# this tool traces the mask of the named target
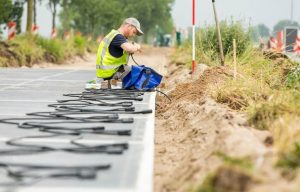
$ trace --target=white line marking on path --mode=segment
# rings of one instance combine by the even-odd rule
[[[16,84],[9,86],[5,87],[1,89],[0,90],[1,91],[11,88],[17,87],[25,84],[33,82],[38,81],[44,80],[48,78],[59,76],[70,73],[77,71],[79,70],[70,70],[72,71],[68,71],[64,72],[51,75],[36,79],[27,81],[17,84]]]
[[[44,102],[48,103],[53,102],[57,102],[54,100],[0,100],[0,102],[35,102],[33,103],[38,102]]]
[[[48,79],[44,79],[40,81],[59,82],[82,82],[82,80],[60,80]],[[4,81],[2,80],[9,81],[32,81],[32,79],[22,79],[6,78],[0,78],[0,81]],[[12,85],[7,83],[5,84],[0,84],[1,85]]]

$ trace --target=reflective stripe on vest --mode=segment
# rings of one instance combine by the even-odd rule
[[[105,70],[114,69],[117,67],[113,66],[109,65],[109,66],[100,65],[96,65],[96,69],[102,69]]]
[[[98,49],[97,56],[96,71],[97,77],[104,78],[108,78],[112,76],[122,64],[127,64],[128,60],[128,56],[129,56],[127,52],[123,52],[122,56],[117,58],[113,56],[109,53],[109,46],[111,42],[116,35],[121,34],[116,30],[112,30],[109,34],[105,36],[103,40],[101,42]]]

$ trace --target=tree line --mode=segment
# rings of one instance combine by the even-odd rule
[[[58,15],[61,24],[58,29],[61,31],[70,31],[68,30],[80,31],[83,35],[92,34],[95,36],[106,33],[113,28],[117,28],[126,17],[137,17],[141,23],[143,31],[147,34],[155,33],[155,29],[158,25],[161,31],[168,33],[172,32],[173,28],[173,23],[171,15],[171,10],[174,0],[96,0],[0,0],[0,26],[10,21],[15,21],[17,24],[18,32],[20,32],[20,28],[24,5],[27,6],[26,31],[30,32],[32,25],[36,24],[38,8],[37,10],[37,4],[41,4],[47,1],[47,6],[52,15],[52,28],[57,28],[55,21],[55,19]],[[60,8],[60,12],[58,12],[58,8]]]
[[[279,20],[274,26],[272,31],[268,26],[267,26],[264,24],[259,24],[255,26],[251,26],[249,29],[252,40],[257,41],[259,41],[259,38],[267,38],[271,36],[276,36],[276,32],[281,31],[285,29],[285,27],[296,27],[300,28],[300,24],[298,22],[289,20]]]

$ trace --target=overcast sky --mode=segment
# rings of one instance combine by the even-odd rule
[[[217,9],[219,20],[230,19],[231,17],[235,20],[243,20],[247,24],[256,25],[262,23],[266,24],[271,30],[275,24],[280,20],[287,19],[291,19],[291,4],[292,0],[216,0],[215,4]],[[180,27],[185,27],[191,25],[192,11],[192,0],[175,0],[172,15],[177,26]],[[205,23],[210,24],[214,23],[213,9],[211,0],[196,0],[196,25],[202,27]],[[294,8],[293,20],[300,22],[300,0],[293,0],[293,10]]]
[[[271,29],[280,20],[287,19],[291,18],[291,0],[216,0],[216,6],[219,18],[219,20],[234,18],[234,20],[243,20],[246,25],[248,25],[250,21],[251,25],[256,25],[260,23],[264,23]],[[175,0],[175,3],[173,7],[172,15],[175,23],[177,27],[184,27],[191,26],[192,10],[192,0]],[[196,0],[196,25],[202,27],[206,24],[210,24],[214,23],[213,11],[212,6],[211,0]],[[42,6],[38,6],[38,13],[37,22],[40,27],[39,33],[45,36],[50,36],[51,26],[51,15],[50,11],[44,3]],[[293,0],[294,4],[294,20],[300,23],[300,0]],[[22,32],[25,28],[26,12],[26,5],[25,7],[22,26]],[[88,3],[88,0],[83,1]]]

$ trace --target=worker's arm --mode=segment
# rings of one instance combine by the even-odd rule
[[[121,48],[125,51],[129,53],[134,53],[140,50],[141,48],[141,46],[140,45],[136,43],[131,43],[128,42],[121,44]]]

